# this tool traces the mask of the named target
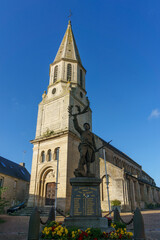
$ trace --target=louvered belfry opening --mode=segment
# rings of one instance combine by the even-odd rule
[[[58,66],[56,64],[54,71],[54,82],[58,81],[57,80],[58,70]]]
[[[72,68],[71,64],[68,64],[67,67],[67,81],[71,81]]]

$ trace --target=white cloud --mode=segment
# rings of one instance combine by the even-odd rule
[[[149,115],[148,119],[152,119],[159,118],[160,116],[160,111],[158,109],[154,109],[154,111],[153,109],[150,115]]]

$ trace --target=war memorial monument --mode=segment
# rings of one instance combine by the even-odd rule
[[[90,130],[90,123],[84,123],[83,126],[84,130],[79,126],[77,118],[78,115],[85,114],[89,109],[89,101],[88,104],[81,112],[80,106],[76,106],[79,112],[73,115],[72,112],[73,106],[69,106],[68,110],[70,115],[73,119],[74,126],[77,131],[80,135],[80,143],[78,147],[80,155],[79,163],[78,164],[78,168],[76,168],[74,172],[75,178],[70,178],[70,183],[72,186],[71,202],[70,213],[70,217],[65,219],[65,226],[76,226],[82,229],[86,229],[88,227],[97,227],[104,231],[108,230],[108,221],[106,218],[102,218],[101,208],[100,201],[100,186],[101,180],[100,178],[96,178],[94,173],[92,173],[90,169],[90,165],[95,161],[95,153],[101,148],[97,149],[96,148],[94,137],[94,134]]]

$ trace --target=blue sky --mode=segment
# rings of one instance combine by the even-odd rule
[[[67,27],[69,11],[70,8],[73,14],[71,18],[73,30],[83,65],[87,69],[86,80],[86,87],[88,96],[90,100],[93,113],[93,131],[107,141],[112,140],[113,145],[128,155],[142,166],[144,170],[154,178],[158,186],[160,186],[159,170],[160,162],[160,69],[160,0],[142,0],[89,0],[85,1],[71,0],[66,1],[48,0],[30,0],[26,1],[16,0],[6,0],[0,2],[0,80],[1,97],[0,106],[1,111],[0,126],[0,155],[18,163],[24,160],[27,168],[30,172],[32,159],[32,146],[28,141],[35,138],[38,104],[41,100],[41,95],[47,88],[49,81],[49,65],[53,61]],[[24,157],[23,153],[24,149],[26,153]]]

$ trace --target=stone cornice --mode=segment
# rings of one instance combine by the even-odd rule
[[[87,94],[87,91],[83,88],[76,82],[71,82],[73,81],[69,82],[66,81],[62,80],[57,80],[57,81],[49,85],[47,88],[48,89],[52,87],[57,85],[57,84],[61,82],[62,83],[68,84],[69,83],[71,84],[71,89],[72,87],[72,85],[78,86],[81,90],[82,91],[86,94]]]
[[[32,142],[32,144],[44,141],[59,137],[61,137],[63,135],[67,135],[69,131],[67,130],[66,130],[59,132],[55,133],[50,136],[42,136],[38,137],[33,140],[30,141],[31,144]]]
[[[35,144],[33,143],[37,143],[48,140],[55,138],[61,137],[65,135],[70,135],[76,139],[76,140],[80,140],[80,139],[76,134],[71,131],[67,130],[59,132],[53,134],[53,135],[46,137],[48,136],[43,136],[33,139],[35,140],[30,140],[30,143]]]
[[[76,63],[85,71],[85,74],[87,72],[85,68],[76,60],[69,59],[65,58],[62,58],[58,61],[55,61],[49,65],[52,66],[57,64],[61,61],[69,62]]]
[[[155,188],[159,190],[160,190],[160,188],[155,185],[152,184],[146,180],[145,180],[141,178],[137,178],[134,176],[126,172],[125,171],[126,176],[128,179],[132,179],[142,183],[145,184],[150,185],[150,186]]]

